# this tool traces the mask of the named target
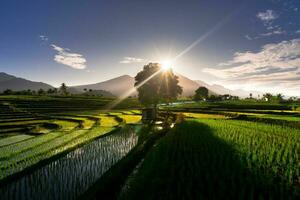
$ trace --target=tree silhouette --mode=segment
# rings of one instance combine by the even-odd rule
[[[138,93],[138,98],[141,103],[146,106],[152,105],[156,109],[158,102],[169,102],[176,99],[178,95],[182,93],[182,88],[178,84],[178,78],[171,69],[164,71],[161,70],[161,65],[158,63],[150,63],[144,66],[143,70],[136,75],[135,80],[135,86],[138,86],[150,77],[152,77],[137,89]]]
[[[283,101],[283,99],[284,95],[280,93],[279,92],[276,96],[276,98],[279,102]]]
[[[67,95],[68,94],[67,89],[67,87],[65,83],[62,83],[59,89],[60,93],[63,95]]]
[[[39,89],[38,91],[38,95],[44,95],[46,93],[43,89]]]
[[[265,101],[271,101],[273,97],[274,96],[270,93],[267,93],[263,94],[263,97]]]
[[[199,101],[205,99],[209,98],[208,97],[208,92],[209,92],[207,88],[205,87],[199,87],[195,92],[194,99],[195,101]]]

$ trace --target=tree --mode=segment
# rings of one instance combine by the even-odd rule
[[[270,93],[267,93],[263,94],[263,99],[266,101],[271,101],[273,97],[274,96]]]
[[[135,86],[138,92],[138,98],[141,103],[146,106],[152,105],[156,109],[158,102],[169,102],[176,99],[178,95],[182,93],[182,88],[178,84],[178,78],[171,69],[164,71],[161,70],[161,65],[158,63],[150,63],[144,66],[143,70],[136,75],[135,80]]]
[[[62,83],[59,89],[60,93],[63,95],[67,95],[68,94],[67,89],[67,87],[65,83]]]
[[[284,95],[280,93],[279,92],[276,96],[276,98],[279,102],[283,101],[283,99]]]
[[[251,100],[253,98],[253,94],[251,93],[249,95]]]
[[[48,95],[54,94],[54,89],[51,89],[51,88],[47,90],[47,94],[50,94]]]
[[[46,92],[42,89],[39,89],[38,91],[38,95],[44,95],[45,93]]]
[[[13,91],[9,89],[7,89],[2,93],[5,95],[9,95],[13,94]]]
[[[194,100],[197,101],[203,100],[208,98],[208,92],[209,92],[207,88],[205,87],[200,87],[195,91]]]

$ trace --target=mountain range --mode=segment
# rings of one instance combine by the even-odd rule
[[[29,90],[27,89],[34,90],[44,89],[43,90],[53,89],[54,87],[48,84],[41,82],[36,82],[28,80],[10,75],[3,72],[0,72],[0,92],[2,92],[7,89],[9,89],[14,91]]]
[[[87,93],[90,89],[97,92],[92,93],[102,94],[105,96],[120,96],[130,90],[134,88],[134,78],[128,75],[124,75],[106,81],[93,84],[73,86],[68,87],[69,92],[74,94]],[[189,96],[193,95],[196,89],[201,86],[208,88],[211,94],[229,94],[242,97],[248,97],[251,92],[254,97],[262,94],[259,92],[253,91],[235,90],[231,90],[220,85],[211,85],[204,82],[200,80],[192,80],[182,75],[177,73],[179,84],[183,89],[182,96]],[[27,90],[27,89],[36,90],[42,89],[44,90],[53,89],[54,87],[48,84],[41,82],[36,82],[13,76],[2,72],[0,75],[0,93],[7,89],[10,89],[14,91]],[[136,95],[136,92],[131,95]]]

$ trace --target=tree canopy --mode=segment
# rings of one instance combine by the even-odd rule
[[[68,94],[67,87],[65,83],[62,83],[59,89],[60,93],[63,95],[67,95]]]
[[[199,87],[195,92],[194,99],[195,101],[199,101],[205,99],[209,98],[208,97],[208,94],[209,92],[207,88],[205,87]]]
[[[143,70],[136,75],[135,80],[135,87],[137,87],[138,94],[138,98],[141,103],[147,106],[152,105],[156,106],[159,102],[169,102],[176,99],[178,95],[182,93],[182,88],[178,84],[178,77],[173,73],[172,69],[162,71],[160,63],[150,63],[144,66]]]

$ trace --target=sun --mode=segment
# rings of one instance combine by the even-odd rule
[[[166,71],[167,70],[172,69],[173,65],[172,67],[173,63],[171,60],[165,60],[161,62],[162,69]]]

